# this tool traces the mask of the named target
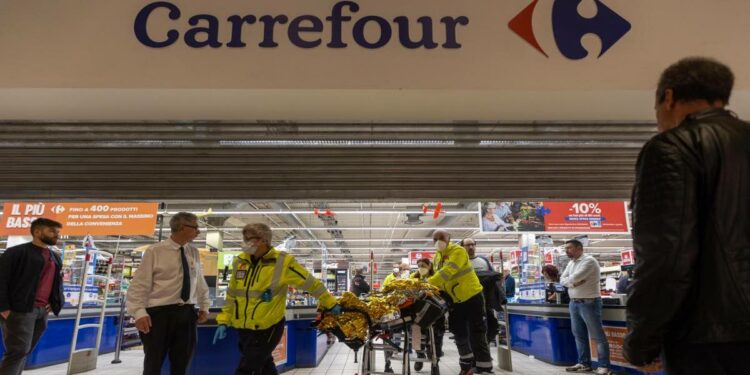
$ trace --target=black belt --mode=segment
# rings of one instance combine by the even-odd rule
[[[597,298],[571,298],[571,300],[572,302],[581,303],[589,301],[594,301],[598,299],[600,299],[600,297],[595,297]]]
[[[196,305],[192,304],[186,304],[183,303],[179,304],[175,304],[158,306],[150,307],[146,308],[147,312],[149,310],[157,312],[159,311],[173,309],[180,309],[185,308],[194,309]]]

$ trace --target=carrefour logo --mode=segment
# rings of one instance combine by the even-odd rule
[[[587,34],[593,34],[599,37],[602,47],[598,57],[602,56],[622,38],[631,28],[631,24],[617,13],[608,7],[601,0],[594,0],[598,11],[593,18],[586,18],[579,13],[578,8],[582,0],[552,0],[551,21],[554,40],[559,52],[568,59],[577,60],[585,58],[588,54],[581,41],[583,36]],[[550,57],[539,43],[532,23],[538,0],[534,0],[508,23],[508,27],[545,56]]]
[[[456,13],[433,17],[401,15],[391,18],[369,12],[373,11],[352,0],[335,1],[324,8],[318,9],[318,14],[251,14],[246,10],[231,14],[186,14],[176,4],[166,1],[156,1],[145,6],[136,14],[133,26],[134,35],[142,45],[152,48],[166,48],[180,43],[190,48],[245,48],[253,44],[261,48],[275,48],[283,45],[306,49],[318,48],[341,49],[351,45],[372,50],[395,44],[410,50],[421,49],[442,49],[453,50],[462,48],[470,21],[468,16]],[[578,8],[583,0],[549,0],[544,3],[551,4],[551,23],[555,44],[563,56],[575,60],[584,58],[589,54],[580,41],[586,34],[595,34],[602,41],[601,57],[630,30],[631,24],[599,0],[594,0],[598,11],[594,17],[587,18],[579,14]],[[548,49],[539,44],[533,22],[539,0],[535,0],[510,21],[509,28],[548,58]],[[489,39],[494,41],[494,31]]]

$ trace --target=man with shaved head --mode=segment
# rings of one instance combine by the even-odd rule
[[[451,235],[446,230],[438,230],[432,233],[436,251],[435,260],[433,264],[436,273],[428,279],[429,283],[438,287],[451,302],[451,309],[449,315],[449,324],[451,331],[454,335],[460,358],[459,362],[461,370],[460,374],[494,374],[492,358],[489,351],[486,335],[485,308],[482,286],[475,272],[466,250],[462,247],[451,242]],[[471,370],[475,365],[476,371]]]

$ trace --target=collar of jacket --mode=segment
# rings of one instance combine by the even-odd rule
[[[279,252],[275,247],[271,247],[266,254],[263,255],[260,260],[271,261],[271,260],[275,260],[279,253]],[[252,256],[244,252],[242,252],[237,256],[241,259],[248,262],[252,262]]]
[[[448,257],[448,255],[458,249],[461,249],[465,251],[465,249],[459,245],[452,242],[449,242],[448,246],[443,250],[440,252],[444,257]]]
[[[692,121],[702,120],[710,117],[717,116],[725,116],[738,117],[734,113],[724,108],[716,108],[710,107],[712,108],[708,108],[689,114],[682,123],[686,123]]]

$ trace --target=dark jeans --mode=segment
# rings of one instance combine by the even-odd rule
[[[575,338],[578,355],[578,363],[589,366],[591,366],[591,357],[589,340],[589,336],[597,343],[598,359],[598,366],[608,368],[610,364],[609,345],[602,324],[602,301],[600,297],[595,299],[575,300],[571,299],[569,306],[571,321],[572,331]]]
[[[667,344],[664,348],[664,363],[667,374],[674,374],[678,375],[687,374],[737,375],[749,374],[748,366],[745,361],[750,354],[750,342],[742,343],[702,344]]]
[[[152,325],[148,334],[140,333],[145,353],[143,375],[160,375],[165,357],[169,356],[171,375],[182,375],[186,374],[194,353],[197,334],[197,313],[193,305],[170,305],[150,308],[146,309],[151,319]]]
[[[273,358],[272,353],[282,338],[285,326],[285,319],[282,319],[280,322],[264,330],[239,329],[239,347],[241,354],[241,359],[235,375],[274,375],[278,374]]]
[[[450,330],[454,335],[459,355],[459,363],[462,370],[469,370],[475,364],[477,368],[485,369],[494,367],[488,345],[486,334],[487,330],[484,298],[481,292],[475,296],[464,302],[454,304],[449,316],[449,322]]]
[[[48,311],[43,307],[35,307],[30,313],[11,312],[7,320],[0,317],[0,328],[2,328],[4,346],[5,350],[0,367],[0,375],[14,375],[21,374],[25,366],[27,355],[31,353],[47,327]]]

